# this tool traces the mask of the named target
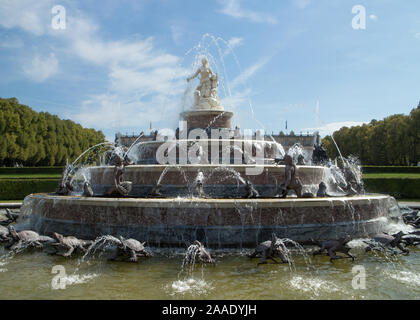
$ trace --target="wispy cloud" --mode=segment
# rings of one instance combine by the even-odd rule
[[[263,67],[270,61],[271,57],[265,57],[254,64],[250,66],[238,75],[232,82],[230,86],[231,90],[240,85],[244,85],[248,79],[249,79]]]
[[[125,101],[121,101],[121,96],[113,94],[101,94],[90,97],[92,98],[84,101],[79,112],[73,115],[73,119],[88,127],[95,127],[98,123],[98,119],[100,119],[102,128],[110,128],[147,126],[150,121],[157,122],[162,120],[162,114],[163,110],[158,107],[162,107],[162,101],[157,97],[153,98],[152,103],[148,102],[146,103],[139,100]],[[177,120],[177,108],[171,105],[171,107],[167,106],[165,112],[166,116],[174,116]]]
[[[303,131],[318,131],[322,135],[329,135],[343,127],[347,127],[360,126],[369,122],[351,121],[346,121],[342,122],[337,122],[329,123],[319,127],[313,128],[307,128],[301,130]]]
[[[237,110],[241,107],[245,106],[249,101],[249,97],[251,93],[251,89],[246,89],[244,90],[235,92],[235,93],[230,96],[227,96],[221,99],[221,103],[226,109],[231,110]]]
[[[57,73],[59,67],[59,63],[54,53],[52,53],[46,57],[37,56],[33,58],[31,62],[23,66],[23,71],[26,76],[31,79],[37,82],[42,82],[49,78]]]
[[[240,0],[219,0],[219,2],[222,6],[220,12],[226,15],[239,19],[245,19],[254,22],[259,23],[263,23],[276,24],[277,20],[274,16],[268,13],[260,12],[247,9],[243,7]]]
[[[232,38],[228,40],[228,46],[232,49],[239,46],[243,44],[244,39],[240,37],[232,37]]]
[[[108,70],[108,85],[104,93],[100,93],[83,102],[83,107],[74,117],[84,125],[99,128],[133,127],[146,126],[149,120],[155,122],[169,118],[177,119],[177,111],[175,106],[167,108],[176,95],[181,95],[187,71],[179,66],[179,58],[173,55],[165,53],[155,47],[153,38],[129,40],[109,41],[101,39],[96,32],[92,31],[88,36],[78,35],[73,35],[74,39],[71,43],[72,49],[83,59],[91,63],[99,64]],[[115,111],[117,103],[121,104],[117,115]],[[117,124],[115,119],[119,119]]]
[[[303,9],[307,7],[311,2],[311,0],[292,0],[293,4],[300,9]]]
[[[144,38],[134,37],[115,40],[103,38],[100,34],[100,26],[78,9],[73,7],[67,13],[66,29],[58,31],[51,29],[51,15],[52,1],[24,0],[20,1],[0,1],[0,26],[7,28],[19,28],[39,38],[39,44],[46,39],[52,39],[60,44],[60,50],[47,56],[37,55],[23,66],[24,75],[36,82],[43,82],[58,72],[60,54],[72,57],[91,66],[100,66],[105,73],[105,86],[97,89],[97,93],[82,101],[80,107],[67,116],[78,121],[86,126],[102,129],[112,128],[117,125],[116,119],[120,119],[117,126],[138,126],[143,124],[142,119],[149,121],[157,121],[165,119],[170,115],[177,119],[176,111],[172,114],[171,102],[173,97],[182,93],[182,85],[185,81],[186,72],[179,64],[179,57],[165,52],[156,47],[153,37]],[[121,105],[120,113],[116,114],[117,105]],[[67,5],[72,6],[68,1],[62,0]],[[170,103],[171,110],[166,110]]]
[[[244,41],[244,39],[240,37],[231,37],[226,43],[226,47],[227,47],[223,55],[226,56],[234,51],[233,50],[233,49],[242,45]]]
[[[0,26],[7,28],[20,28],[28,32],[38,36],[44,34],[47,30],[48,22],[50,22],[51,17],[50,12],[54,2],[50,0],[40,1],[27,0],[15,1],[10,1],[4,0],[0,2]]]

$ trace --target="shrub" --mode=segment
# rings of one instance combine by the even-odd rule
[[[29,175],[34,174],[62,174],[64,167],[24,167],[20,168],[16,167],[0,167],[0,175],[3,174],[25,174]]]
[[[363,180],[365,185],[366,191],[371,192],[388,194],[393,196],[396,198],[420,198],[420,179],[398,178],[369,178]]]
[[[420,167],[412,166],[363,166],[362,169],[363,173],[420,173]]]
[[[19,200],[23,199],[28,195],[32,193],[47,192],[54,192],[59,184],[59,180],[55,179],[0,179],[0,200]]]

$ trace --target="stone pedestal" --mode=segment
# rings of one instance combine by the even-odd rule
[[[211,128],[231,128],[231,119],[234,113],[230,112],[221,110],[215,110],[196,110],[188,111],[181,113],[181,118],[185,121],[187,121],[188,130],[198,128],[204,129]]]

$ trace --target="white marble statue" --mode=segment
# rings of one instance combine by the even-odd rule
[[[221,109],[220,102],[217,95],[218,85],[218,75],[214,73],[210,68],[207,58],[204,57],[202,60],[202,65],[191,77],[187,78],[188,82],[200,75],[200,82],[199,86],[195,89],[195,102],[194,109]]]

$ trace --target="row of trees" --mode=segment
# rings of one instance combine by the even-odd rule
[[[89,147],[105,140],[104,134],[100,131],[92,129],[85,129],[80,125],[70,120],[61,120],[57,116],[44,112],[37,113],[29,107],[20,104],[16,98],[4,99],[0,99],[0,166],[12,166],[17,163],[26,166],[60,166],[65,164],[67,159],[73,160],[82,152]]]
[[[381,121],[373,120],[368,124],[349,128],[345,126],[339,130],[334,132],[332,136],[326,136],[322,142],[329,156],[333,159],[339,156],[339,154],[333,140],[334,139],[338,146],[343,156],[354,155],[358,156],[362,163],[366,165],[411,165],[420,162],[420,105],[415,109],[413,109],[409,115],[399,114],[390,116]]]

